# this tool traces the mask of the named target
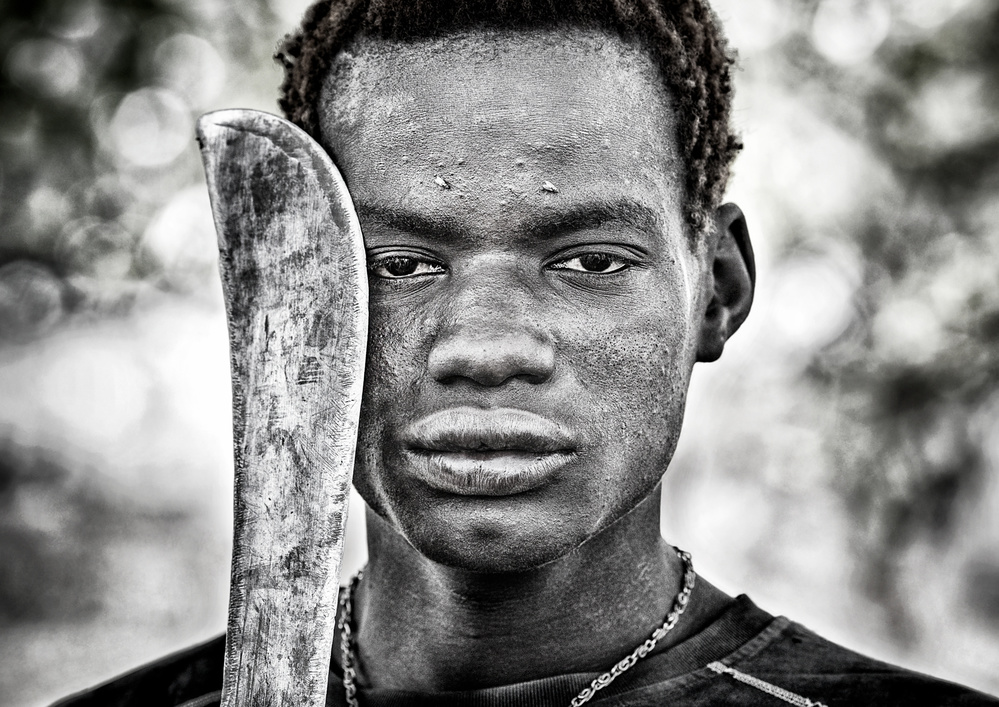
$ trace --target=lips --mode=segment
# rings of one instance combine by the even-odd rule
[[[526,492],[546,483],[575,456],[578,442],[570,432],[550,419],[521,410],[501,409],[453,408],[432,414],[417,421],[404,430],[403,441],[419,480],[440,491],[462,495],[502,496]]]

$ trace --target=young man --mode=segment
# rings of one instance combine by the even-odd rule
[[[426,0],[320,1],[282,53],[287,72],[282,108],[330,152],[346,179],[359,214],[369,259],[370,340],[354,481],[368,505],[369,565],[348,591],[346,626],[336,644],[327,704],[396,705],[772,705],[997,704],[987,696],[859,656],[755,607],[746,597],[730,598],[693,573],[690,557],[667,545],[659,534],[661,479],[676,447],[693,363],[715,360],[749,312],[755,280],[752,253],[742,213],[720,200],[738,143],[729,130],[730,62],[715,18],[701,0],[462,3]],[[65,704],[208,706],[219,699],[222,639],[145,668]]]

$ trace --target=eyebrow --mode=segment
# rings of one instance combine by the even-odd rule
[[[594,199],[573,204],[551,211],[546,210],[527,219],[515,227],[517,234],[535,239],[552,239],[568,233],[597,228],[607,223],[624,223],[639,230],[654,233],[662,232],[665,226],[661,214],[649,206],[629,197],[623,197],[618,199]],[[379,224],[436,240],[458,240],[469,235],[469,228],[451,214],[426,214],[407,209],[388,206],[375,203],[359,203],[355,206],[361,219],[375,221]]]

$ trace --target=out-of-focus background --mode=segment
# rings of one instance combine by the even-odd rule
[[[999,64],[999,5],[993,0],[718,0],[716,6],[741,54],[736,119],[747,142],[730,193],[749,216],[760,268],[756,310],[719,363],[697,370],[682,446],[669,474],[663,511],[665,535],[693,552],[699,570],[729,592],[749,592],[765,609],[790,615],[843,644],[999,694]],[[228,574],[231,469],[227,345],[209,206],[192,132],[196,115],[217,107],[253,107],[274,111],[280,72],[270,59],[276,41],[294,26],[305,4],[299,0],[0,0],[0,704],[39,705],[224,629]],[[363,528],[352,515],[348,571],[363,561]]]

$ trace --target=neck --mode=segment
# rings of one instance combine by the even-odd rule
[[[645,639],[663,621],[683,583],[682,562],[659,535],[659,490],[625,517],[565,557],[529,571],[506,574],[474,572],[444,566],[423,557],[380,518],[368,510],[369,564],[354,601],[354,625],[357,635],[359,681],[372,687],[429,692],[468,690],[511,684],[571,672],[603,672]],[[728,598],[699,580],[686,614],[660,644],[657,653],[695,633],[721,610]]]

